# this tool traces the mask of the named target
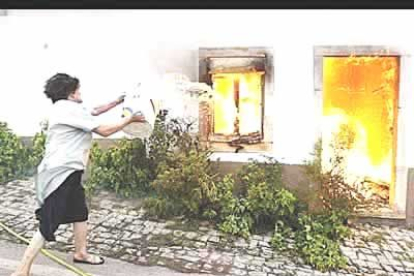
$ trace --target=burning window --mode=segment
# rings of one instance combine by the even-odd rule
[[[329,168],[333,152],[332,144],[335,133],[346,142],[346,151],[343,165],[346,178],[351,181],[358,180],[371,187],[369,195],[375,194],[385,196],[392,196],[395,179],[395,158],[396,154],[399,76],[399,57],[381,56],[370,57],[366,56],[350,57],[323,57],[323,127],[322,131],[323,165],[325,169]]]
[[[261,136],[262,124],[262,80],[263,72],[254,73],[217,73],[212,76],[214,95],[213,133],[219,135],[242,136],[257,135]]]
[[[273,54],[271,48],[259,47],[245,48],[239,47],[231,48],[199,48],[199,81],[207,83],[213,88],[210,100],[200,103],[199,125],[201,140],[207,143],[209,147],[215,151],[234,152],[266,152],[271,150],[272,138],[272,116],[265,113],[269,99],[273,94]]]

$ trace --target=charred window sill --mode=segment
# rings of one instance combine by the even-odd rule
[[[228,142],[217,142],[211,141],[209,142],[204,142],[204,143],[211,151],[216,152],[238,153],[266,153],[271,152],[272,148],[272,143],[268,142],[262,142],[255,144],[245,144],[241,143],[236,145],[232,145]]]

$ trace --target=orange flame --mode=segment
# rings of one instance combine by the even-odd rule
[[[259,72],[254,72],[250,73],[217,73],[213,75],[214,103],[214,133],[229,135],[234,134],[237,130],[240,135],[261,131],[262,115],[262,77],[263,73]]]
[[[340,126],[346,125],[355,135],[350,147],[347,151],[343,166],[348,181],[368,179],[393,186],[395,170],[395,151],[396,139],[399,62],[398,57],[325,57],[323,61],[323,126],[322,130],[323,150],[323,168],[328,169],[333,152],[332,146],[333,134],[340,134]]]

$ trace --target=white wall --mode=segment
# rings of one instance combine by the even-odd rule
[[[114,98],[138,78],[155,72],[159,73],[181,71],[197,81],[198,70],[197,47],[218,47],[253,46],[274,47],[275,84],[274,101],[271,106],[274,113],[274,156],[286,163],[302,163],[312,149],[317,133],[319,111],[313,88],[313,45],[388,45],[406,49],[410,53],[414,53],[414,43],[406,30],[414,24],[414,11],[382,10],[291,10],[149,10],[101,11],[10,10],[7,16],[0,18],[0,121],[6,121],[18,135],[32,135],[39,130],[39,122],[46,116],[51,105],[42,92],[44,81],[59,70],[80,77],[84,101],[89,105],[99,104]],[[221,154],[222,160],[245,160],[253,155],[241,154],[235,155]],[[117,109],[101,119],[105,121],[116,120],[121,112]],[[407,141],[414,137],[411,130],[407,130]],[[408,157],[410,165],[414,162]]]

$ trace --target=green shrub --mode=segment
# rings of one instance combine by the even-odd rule
[[[340,242],[351,233],[347,225],[347,219],[353,209],[361,200],[356,189],[346,183],[339,170],[342,161],[340,151],[332,161],[332,170],[322,173],[321,164],[321,148],[320,143],[315,146],[314,159],[307,162],[307,171],[311,179],[315,184],[312,191],[322,202],[319,208],[303,209],[310,204],[303,204],[296,195],[283,185],[281,165],[274,158],[268,158],[263,162],[251,161],[234,175],[230,174],[220,178],[209,160],[212,153],[200,144],[197,136],[190,133],[192,124],[179,120],[166,120],[165,116],[159,116],[153,133],[148,141],[122,141],[115,147],[103,152],[95,144],[92,149],[92,179],[120,193],[128,194],[135,190],[148,191],[152,188],[154,192],[144,203],[149,215],[163,217],[182,215],[213,220],[217,223],[217,227],[223,232],[247,238],[253,233],[263,230],[275,230],[270,244],[277,250],[288,250],[303,258],[306,263],[320,270],[325,271],[345,267],[346,261],[340,250]],[[342,138],[342,145],[353,141]],[[293,241],[294,248],[288,246],[288,241]]]
[[[32,145],[28,150],[28,174],[33,175],[36,171],[37,167],[40,163],[43,157],[44,157],[46,140],[47,136],[46,135],[46,129],[42,127],[41,131],[36,133],[32,140]]]
[[[265,162],[252,161],[243,167],[235,176],[227,175],[221,179],[216,175],[209,159],[211,152],[205,148],[201,147],[197,136],[190,135],[188,126],[177,120],[173,120],[163,126],[163,130],[169,134],[156,133],[157,141],[164,141],[165,144],[159,145],[153,143],[150,152],[157,153],[164,152],[151,157],[158,161],[157,168],[158,174],[152,184],[158,197],[150,199],[145,206],[151,214],[156,214],[160,216],[177,215],[197,216],[216,220],[221,230],[227,233],[248,237],[251,232],[261,228],[272,229],[276,220],[288,221],[296,211],[297,199],[292,193],[283,188],[280,165],[274,158],[267,158]],[[166,209],[166,201],[171,205]]]
[[[247,207],[248,204],[245,198],[235,198],[229,202],[226,202],[225,205],[224,212],[220,215],[221,221],[219,225],[219,229],[224,232],[229,234],[241,236],[245,238],[249,238],[253,223],[253,219]]]
[[[358,188],[359,183],[348,183],[345,179],[345,173],[343,169],[343,164],[346,152],[352,143],[352,135],[346,127],[339,134],[335,135],[332,146],[333,152],[330,162],[331,166],[325,171],[322,170],[322,142],[320,138],[315,145],[313,154],[314,158],[306,162],[306,172],[309,177],[314,183],[313,194],[317,196],[313,201],[318,201],[318,204],[314,204],[313,212],[317,213],[324,212],[328,212],[329,213],[336,210],[347,211],[349,216],[353,213],[358,205],[368,202],[367,200]]]
[[[295,234],[295,247],[300,256],[304,259],[306,263],[322,271],[326,271],[339,268],[344,268],[347,262],[340,250],[340,242],[350,234],[350,229],[343,223],[347,216],[346,212],[340,212],[334,211],[330,214],[310,215],[301,215],[299,218],[299,228]]]
[[[291,192],[283,188],[276,188],[275,186],[265,182],[260,182],[258,183],[252,183],[249,187],[246,198],[248,210],[252,215],[254,219],[256,229],[270,230],[278,219],[285,222],[291,220],[292,216],[295,216],[297,199]]]
[[[28,166],[27,159],[28,154],[27,149],[20,140],[8,127],[7,123],[0,122],[0,184],[11,180],[14,178],[24,176]]]
[[[201,212],[205,206],[209,203],[210,196],[214,187],[213,177],[208,174],[209,166],[208,160],[202,154],[193,150],[186,153],[178,153],[174,155],[174,163],[171,162],[170,165],[162,164],[160,167],[162,172],[159,173],[152,184],[157,194],[170,201],[172,201],[183,206],[183,213],[196,216],[201,214]]]
[[[274,230],[271,241],[271,246],[275,249],[282,252],[290,249],[288,246],[288,239],[290,239],[294,238],[294,234],[293,230],[291,226],[285,222],[281,220],[277,220],[275,224]]]
[[[175,216],[179,215],[181,211],[184,207],[179,205],[179,203],[169,201],[169,200],[165,198],[155,197],[150,197],[145,199],[144,203],[148,214],[150,216],[164,217]]]
[[[150,190],[149,184],[151,180],[151,176],[148,159],[146,153],[146,147],[144,142],[139,139],[127,140],[129,139],[123,139],[114,146],[106,150],[100,149],[96,142],[94,143],[91,150],[91,158],[90,175],[85,185],[85,189],[89,197],[98,186],[113,191],[120,196],[127,197],[147,194]]]
[[[226,216],[232,213],[236,201],[236,197],[234,196],[235,182],[233,177],[230,173],[221,179],[217,180],[215,184],[215,189],[210,199],[212,203],[207,207],[205,212],[212,218],[219,218],[218,215],[222,216]]]
[[[36,169],[43,157],[45,149],[46,135],[45,130],[46,132],[47,125],[43,126],[40,132],[36,133],[32,140],[32,146],[25,146],[19,138],[8,128],[7,123],[0,122],[0,183],[8,181],[17,178],[31,176],[36,172]]]
[[[346,267],[347,261],[340,250],[340,244],[344,238],[349,237],[350,233],[350,229],[346,225],[345,221],[347,217],[347,212],[335,211],[330,214],[326,213],[322,214],[309,214],[301,213],[298,218],[297,225],[294,229],[281,221],[278,221],[275,226],[275,230],[271,240],[271,244],[273,248],[279,251],[287,251],[291,253],[302,257],[306,264],[310,265],[315,268],[324,272],[331,270]],[[292,240],[294,247],[289,248],[286,240]]]
[[[273,157],[263,156],[265,160],[264,162],[260,162],[257,160],[250,159],[248,164],[244,165],[241,169],[236,175],[236,181],[240,183],[238,185],[240,190],[239,193],[244,194],[246,193],[248,188],[253,184],[257,184],[263,182],[267,183],[274,189],[279,189],[283,187],[281,166],[279,162]]]
[[[181,120],[175,119],[167,122],[160,120],[158,125],[149,141],[149,157],[153,165],[155,178],[151,184],[154,189],[159,200],[173,203],[176,208],[170,208],[171,212],[175,214],[185,214],[191,216],[201,216],[210,204],[214,195],[216,174],[213,172],[213,168],[209,159],[211,152],[201,146],[198,136],[190,134],[191,124]],[[154,199],[152,201],[145,204],[147,209],[153,209],[148,212],[152,213],[157,213],[157,208],[154,209]],[[157,215],[164,215],[168,213],[162,212]]]
[[[229,175],[224,176],[222,180],[216,182],[214,193],[211,202],[213,214],[217,214],[215,217],[219,224],[219,228],[224,232],[234,235],[240,235],[247,238],[252,232],[256,232],[264,230],[272,230],[277,220],[286,222],[290,221],[297,211],[297,199],[292,193],[284,188],[281,179],[281,168],[279,163],[273,158],[268,158],[264,163],[260,163],[254,160],[250,160],[250,163],[243,166],[235,176]]]
[[[165,163],[169,154],[171,154],[174,143],[176,143],[175,136],[173,132],[171,123],[167,122],[166,114],[165,112],[161,112],[157,115],[153,131],[147,142],[148,153],[148,157],[150,162],[150,168],[154,179],[156,174],[157,175],[159,171],[158,169],[159,165]]]
[[[356,187],[355,183],[346,183],[343,168],[344,155],[352,143],[352,133],[349,133],[344,127],[343,131],[334,138],[333,149],[333,153],[329,169],[325,171],[322,170],[322,141],[320,140],[316,143],[312,154],[314,158],[306,162],[306,172],[309,178],[312,182],[312,186],[310,201],[306,202],[309,209],[300,213],[296,222],[292,221],[288,224],[281,222],[276,223],[272,241],[272,245],[275,249],[286,250],[286,239],[293,238],[295,246],[294,251],[303,258],[306,263],[322,271],[326,271],[345,267],[347,262],[340,250],[340,244],[344,238],[350,235],[350,230],[347,225],[347,219],[358,205],[365,201],[365,199]]]
[[[271,157],[265,157],[265,161],[260,163],[255,160],[250,160],[249,164],[244,165],[238,173],[237,178],[240,182],[241,189],[238,196],[246,199],[247,205],[247,209],[254,220],[253,231],[272,230],[277,221],[281,221],[288,223],[297,212],[297,197],[285,188],[282,179],[282,172],[280,163],[275,159]]]
[[[107,178],[105,169],[103,166],[107,158],[103,157],[104,151],[100,149],[98,143],[94,142],[91,147],[88,166],[88,178],[84,184],[85,194],[88,199],[91,199],[93,195],[101,183],[101,180]]]

